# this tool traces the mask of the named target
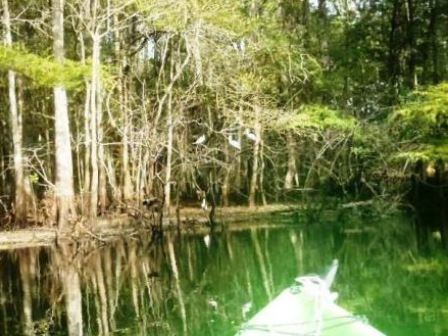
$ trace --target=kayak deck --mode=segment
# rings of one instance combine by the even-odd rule
[[[314,276],[296,278],[297,283],[284,291],[259,312],[249,321],[243,325],[237,335],[242,336],[283,335],[309,336],[313,335],[318,336],[385,336],[360,318],[355,316],[339,306],[334,302],[338,294],[330,292],[329,288],[324,279]]]

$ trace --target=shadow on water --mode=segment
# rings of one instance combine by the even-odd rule
[[[338,257],[341,264],[335,287],[340,294],[339,302],[354,313],[365,316],[376,326],[389,335],[448,335],[448,259],[442,256],[420,257],[416,251],[412,228],[403,218],[393,218],[370,221],[356,216],[336,216],[337,220],[298,224],[293,218],[289,226],[266,228],[249,227],[245,230],[231,231],[210,235],[165,235],[162,242],[156,244],[145,238],[117,240],[104,245],[97,245],[92,242],[62,245],[52,248],[34,248],[0,252],[0,335],[234,335],[239,326],[284,288],[290,285],[296,275],[312,272],[323,272],[333,258]]]

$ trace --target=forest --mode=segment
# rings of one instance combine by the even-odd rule
[[[0,209],[3,225],[57,224],[59,229],[70,228],[80,217],[91,220],[108,213],[125,212],[129,205],[138,207],[146,197],[158,198],[166,210],[192,203],[198,207],[240,205],[254,207],[271,203],[294,202],[316,196],[334,196],[345,202],[376,202],[384,207],[397,207],[411,202],[422,216],[437,209],[442,239],[448,248],[447,199],[448,109],[448,1],[443,0],[110,0],[1,0],[3,42],[0,47]]]
[[[388,335],[403,336],[448,335],[448,0],[0,0],[0,335],[183,335],[260,335],[285,326],[298,335]],[[283,293],[292,300],[272,315],[293,316],[295,320],[256,320]],[[360,325],[369,332],[346,333]]]

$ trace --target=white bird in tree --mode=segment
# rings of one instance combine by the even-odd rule
[[[195,142],[192,144],[196,145],[199,145],[204,144],[206,140],[206,137],[203,133],[201,136],[197,138]]]
[[[240,141],[233,139],[232,135],[229,135],[228,137],[228,141],[231,146],[239,150],[241,150],[241,146]]]
[[[208,209],[208,205],[205,196],[202,200],[201,204],[201,208],[204,210],[207,210]]]
[[[258,141],[258,137],[254,133],[249,130],[251,129],[246,128],[244,133],[247,137],[249,139],[255,142]]]

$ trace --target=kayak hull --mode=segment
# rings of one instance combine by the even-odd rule
[[[298,286],[292,286],[284,291],[241,328],[237,335],[242,336],[287,335],[352,336],[386,336],[361,319],[353,315],[335,303],[334,298],[323,291],[316,290],[312,291],[303,290]]]

